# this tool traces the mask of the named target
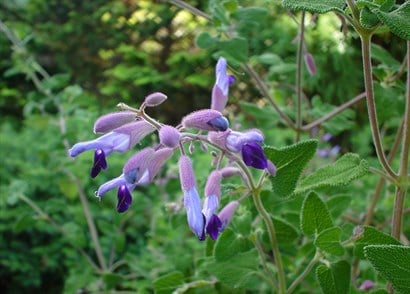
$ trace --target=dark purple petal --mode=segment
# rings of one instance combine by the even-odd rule
[[[228,83],[229,85],[233,84],[236,80],[235,76],[232,75],[228,75]]]
[[[206,231],[213,240],[216,240],[218,236],[222,229],[222,223],[220,219],[214,214],[213,214],[210,219],[208,224],[206,228]]]
[[[94,156],[94,160],[92,168],[90,173],[92,178],[94,178],[100,173],[101,169],[105,169],[107,168],[107,164],[105,154],[103,150],[101,149],[97,149],[95,152]]]
[[[127,188],[126,185],[121,185],[118,190],[117,197],[118,197],[117,210],[120,213],[124,212],[128,209],[132,202],[132,197],[130,192]]]
[[[229,126],[229,122],[228,121],[224,116],[220,116],[212,119],[207,122],[208,125],[212,127],[215,131],[225,131],[227,130]]]
[[[247,143],[243,144],[242,149],[242,154],[243,160],[247,166],[251,166],[258,169],[264,169],[268,166],[266,157],[262,148],[258,143],[252,142]]]

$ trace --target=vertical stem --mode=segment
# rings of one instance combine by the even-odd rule
[[[386,173],[394,179],[398,178],[392,169],[387,161],[383,148],[381,141],[380,133],[378,124],[376,108],[373,89],[372,71],[371,62],[371,54],[370,50],[371,38],[371,34],[361,34],[362,51],[363,65],[364,76],[365,88],[367,95],[367,104],[369,120],[371,128],[372,133],[373,141],[379,161]]]
[[[260,197],[259,189],[257,190],[253,190],[253,198],[255,206],[258,212],[261,216],[264,221],[267,228],[268,233],[270,241],[273,251],[275,263],[277,268],[279,285],[278,286],[278,294],[284,294],[286,289],[286,283],[284,270],[280,252],[276,236],[275,228],[271,218],[269,214],[264,207]]]
[[[397,187],[396,191],[392,223],[392,236],[399,240],[401,235],[403,215],[404,201],[407,193],[407,189],[409,185],[408,170],[408,166],[410,142],[410,57],[410,43],[408,40],[407,45],[407,78],[406,101],[403,129],[403,136],[401,156],[400,162],[399,177],[399,184],[403,185]]]
[[[296,142],[300,141],[300,136],[302,125],[302,116],[301,111],[302,105],[302,58],[304,41],[305,21],[305,11],[301,11],[301,18],[299,35],[299,39],[297,53],[297,59],[296,80],[296,84],[297,98],[296,105],[297,109],[296,114]]]

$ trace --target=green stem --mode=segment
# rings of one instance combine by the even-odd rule
[[[377,117],[377,114],[374,96],[373,87],[372,73],[371,60],[371,52],[370,48],[371,42],[371,34],[362,34],[361,36],[362,50],[363,66],[365,87],[367,96],[367,104],[369,120],[371,128],[372,133],[373,141],[379,161],[382,166],[384,170],[391,178],[396,179],[397,176],[392,169],[389,164],[385,156],[381,140]]]
[[[321,256],[322,255],[318,253],[320,252],[316,252],[313,259],[312,259],[304,270],[293,282],[288,289],[287,288],[286,294],[291,294],[296,288],[304,279],[310,272],[319,260]]]
[[[402,228],[403,216],[404,202],[407,192],[409,185],[410,180],[407,174],[409,167],[408,168],[410,141],[410,56],[410,40],[407,43],[407,79],[406,102],[403,127],[403,135],[401,155],[400,161],[399,178],[399,185],[396,189],[395,201],[394,206],[392,225],[392,236],[399,240],[400,238]]]
[[[301,11],[301,15],[300,30],[299,35],[299,39],[297,53],[297,59],[296,82],[296,93],[297,97],[296,106],[296,142],[300,141],[300,136],[302,125],[302,115],[301,111],[302,107],[302,65],[304,40],[305,22],[305,11]]]
[[[276,236],[275,228],[271,218],[269,214],[264,207],[260,195],[260,189],[256,190],[253,190],[253,198],[255,206],[259,214],[264,221],[267,228],[268,233],[274,256],[275,263],[277,268],[278,280],[279,283],[278,288],[278,294],[284,294],[286,289],[286,283],[284,270],[280,252]]]

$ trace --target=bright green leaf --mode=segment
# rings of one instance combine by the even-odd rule
[[[322,188],[331,187],[346,186],[352,181],[364,175],[368,172],[368,163],[356,154],[348,153],[343,156],[335,162],[319,169],[315,172],[307,176],[301,180],[299,185],[294,192],[296,194],[301,194],[311,190]]]
[[[287,244],[291,243],[296,239],[298,238],[299,234],[297,230],[297,229],[287,222],[279,218],[275,217],[272,218],[276,233],[277,240],[279,244]]]
[[[410,40],[410,2],[407,1],[398,8],[398,9],[391,12],[386,12],[381,9],[372,9],[372,12],[376,14],[379,19],[395,34],[403,39]]]
[[[302,206],[301,219],[301,228],[305,235],[309,235],[321,232],[328,228],[333,227],[333,223],[328,209],[325,204],[320,198],[317,194],[312,192],[306,197],[304,201]]]
[[[291,10],[303,10],[308,11],[314,13],[325,13],[331,11],[337,11],[341,13],[345,13],[343,9],[346,1],[340,0],[323,0],[319,1],[315,0],[283,0],[282,2],[284,7]]]
[[[357,257],[364,258],[363,248],[368,245],[376,245],[389,244],[398,245],[401,243],[389,235],[378,230],[373,227],[369,226],[363,226],[363,232],[356,237],[354,253]]]
[[[324,265],[317,266],[316,274],[317,278],[324,294],[333,294],[337,293],[340,294],[349,293],[350,287],[350,265],[345,261],[338,261],[340,262],[333,263],[330,268]]]
[[[369,260],[374,268],[379,272],[382,277],[391,282],[395,290],[400,293],[410,293],[410,246],[392,245],[369,245],[364,248],[365,255]]]
[[[201,48],[204,49],[210,48],[214,46],[216,43],[216,41],[209,33],[205,32],[201,32],[196,38],[196,45]]]
[[[364,7],[364,8],[360,10],[360,22],[363,27],[370,29],[376,26],[379,22],[379,20],[377,16],[373,13],[372,13],[368,7]]]
[[[248,56],[248,43],[246,39],[238,37],[236,37],[226,41],[219,41],[218,44],[220,49],[229,56],[233,58],[237,61],[240,62],[244,62],[247,60]]]
[[[267,158],[273,162],[277,169],[277,173],[275,177],[270,177],[274,193],[281,197],[287,197],[295,190],[297,183],[306,165],[316,152],[317,144],[317,140],[306,140],[283,148],[277,149],[273,147],[266,147],[264,148]]]
[[[344,249],[340,243],[341,229],[338,227],[334,227],[323,230],[316,238],[315,241],[315,246],[319,248],[319,249],[323,251],[334,255],[341,256],[344,254]]]
[[[184,283],[184,274],[178,271],[175,271],[160,277],[153,281],[154,288],[156,292],[161,291],[168,290],[172,290],[176,288]]]
[[[253,244],[247,239],[241,235],[235,233],[229,228],[225,230],[219,237],[215,245],[214,250],[214,257],[217,262],[227,261],[233,257],[238,253],[248,251],[253,248]]]

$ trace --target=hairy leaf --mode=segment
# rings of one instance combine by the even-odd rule
[[[301,219],[301,228],[305,235],[309,235],[317,233],[317,234],[325,230],[325,229],[333,227],[333,223],[328,209],[326,205],[320,198],[316,193],[313,192],[306,196],[302,206]]]
[[[303,10],[308,11],[314,13],[325,13],[331,11],[337,11],[341,13],[345,13],[343,9],[346,1],[340,0],[324,0],[320,1],[314,0],[283,0],[282,3],[285,8],[292,10]]]
[[[350,265],[345,261],[338,261],[340,262],[333,263],[330,268],[324,265],[317,266],[316,274],[317,278],[324,294],[330,294],[339,293],[337,294],[349,293],[350,287]]]
[[[275,194],[281,197],[287,197],[295,190],[297,183],[306,165],[316,152],[317,144],[317,140],[306,140],[293,145],[278,149],[271,147],[266,147],[264,148],[267,158],[273,162],[277,169],[277,173],[275,177],[271,177],[272,188]]]
[[[348,184],[352,181],[364,175],[368,172],[368,163],[356,154],[348,153],[343,156],[334,163],[321,168],[301,180],[299,185],[293,193],[298,194],[304,193],[311,190],[328,187],[333,187],[344,186]]]
[[[395,290],[400,293],[410,293],[410,246],[394,245],[369,245],[364,248],[365,255],[369,260],[374,268],[386,279],[391,282]]]
[[[324,251],[331,254],[335,255],[340,256],[344,254],[344,249],[340,243],[341,229],[338,227],[333,227],[327,229],[323,231],[316,237],[315,242],[315,246]]]
[[[410,2],[406,1],[405,3],[401,5],[398,9],[391,12],[386,12],[381,9],[372,9],[372,12],[376,14],[377,16],[390,30],[392,32],[403,39],[410,40]]]

